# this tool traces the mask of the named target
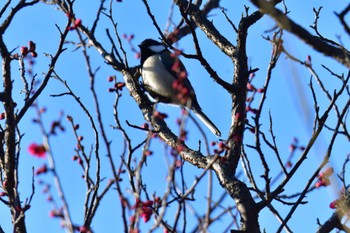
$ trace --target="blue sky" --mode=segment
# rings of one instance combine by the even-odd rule
[[[269,110],[273,116],[275,134],[283,159],[287,159],[289,145],[294,137],[298,138],[301,145],[306,144],[310,136],[311,122],[313,104],[310,98],[310,91],[307,85],[310,79],[309,72],[286,58],[282,53],[278,66],[275,70],[265,109],[262,115],[263,131],[269,128],[268,118]],[[59,34],[55,26],[65,27],[66,16],[52,6],[40,4],[23,11],[18,15],[5,35],[5,40],[10,50],[19,46],[26,45],[30,39],[37,44],[38,57],[34,69],[40,79],[48,67],[49,59],[43,53],[54,53]],[[81,177],[82,171],[76,162],[71,161],[76,143],[68,122],[64,120],[66,132],[52,138],[53,151],[57,166],[70,207],[74,222],[80,225],[83,221],[83,209],[85,186]],[[206,72],[197,61],[181,58],[187,68],[189,76],[203,110],[215,123],[223,134],[223,138],[227,137],[230,121],[230,96],[211,80]],[[135,35],[133,42],[135,46],[146,38],[159,38],[158,34],[146,12],[142,1],[131,0],[114,4],[114,14],[120,34]],[[48,129],[52,120],[57,119],[61,110],[66,114],[73,116],[82,127],[79,131],[84,137],[86,148],[91,145],[94,137],[87,118],[77,104],[68,97],[53,98],[49,95],[65,92],[64,86],[56,80],[51,80],[47,88],[39,99],[39,105],[47,108],[44,118]],[[93,48],[89,52],[93,68],[101,67],[97,73],[96,82],[108,136],[112,141],[115,162],[119,167],[122,150],[121,134],[108,127],[114,124],[112,107],[115,96],[107,91],[111,84],[107,82],[107,76],[116,75],[118,81],[123,81],[123,77],[105,64],[100,56]],[[314,18],[312,6],[324,6],[319,23],[320,31],[332,39],[337,40],[337,35],[343,33],[334,14],[344,8],[347,3],[322,0],[305,2],[302,7],[295,1],[286,2],[291,16],[295,21],[311,30],[308,26],[313,23]],[[339,188],[335,185],[328,188],[319,189],[307,196],[308,205],[300,206],[289,223],[294,232],[301,232],[299,221],[309,223],[302,226],[303,232],[312,232],[317,229],[316,218],[323,222],[332,214],[332,210],[327,207],[336,197]],[[81,52],[75,51],[73,46],[67,44],[67,50],[63,55],[56,68],[57,72],[68,84],[87,106],[94,113],[86,68]],[[267,16],[249,30],[248,45],[249,66],[260,68],[252,84],[260,88],[265,80],[266,70],[271,51],[272,45],[262,38],[265,30],[273,28],[274,24]],[[32,123],[34,110],[29,110],[29,114],[21,122],[21,131],[26,134],[23,138],[20,165],[20,189],[23,200],[31,194],[31,168],[40,166],[46,161],[30,157],[26,149],[30,143],[43,141],[38,126]],[[47,232],[56,233],[63,231],[57,219],[48,218],[48,213],[52,208],[41,191],[41,187],[37,184],[31,209],[27,213],[26,220],[29,232],[43,233]],[[338,73],[347,72],[345,68],[311,50],[292,35],[285,33],[284,45],[289,52],[301,59],[306,59],[307,55],[311,55],[314,67],[319,70],[323,80],[333,79],[326,83],[335,88],[340,85],[326,72],[319,67],[325,63]],[[151,142],[154,153],[149,159],[143,177],[147,182],[148,191],[160,193],[165,190],[165,178],[166,174],[164,145],[157,139]],[[111,229],[119,229],[121,223],[119,202],[116,192],[112,190],[102,203],[92,227],[95,232],[107,232]],[[324,155],[330,135],[324,132],[317,141],[308,159],[286,188],[286,193],[293,194],[306,184],[305,178],[310,176]],[[136,125],[142,125],[144,121],[142,114],[125,88],[119,106],[120,118],[124,127],[133,139],[134,147],[144,139],[145,133],[126,126],[125,120]],[[231,61],[220,53],[202,33],[198,31],[204,54],[213,67],[223,79],[229,82],[232,80],[233,68]],[[75,5],[75,14],[86,26],[90,27],[99,1],[77,1]],[[161,28],[165,27],[169,14],[170,2],[151,0],[150,5]],[[235,41],[235,34],[219,10],[215,10],[210,14],[210,18],[230,40]],[[331,162],[338,173],[344,157],[348,152],[348,142],[340,139],[334,149]],[[244,9],[241,3],[225,0],[220,4],[228,9],[227,13],[233,22],[237,25]],[[273,233],[280,223],[265,209],[260,215],[261,228]],[[172,130],[177,131],[176,120],[180,113],[180,108],[159,105],[158,110],[169,114],[167,122]],[[200,184],[196,192],[197,202],[192,203],[196,208],[205,210],[203,205],[206,195],[206,178]],[[189,145],[195,149],[201,137],[193,122],[189,121],[187,127],[189,131]],[[189,187],[201,171],[185,163],[186,181]],[[23,95],[19,94],[22,87],[17,73],[18,67],[13,63],[13,79],[15,79],[15,93],[19,103],[23,99]],[[98,39],[108,44],[104,29],[111,26],[103,16],[96,34]],[[11,232],[9,211],[1,205],[2,213],[1,225],[5,232]],[[187,53],[194,53],[194,48],[189,35],[176,45]],[[263,171],[260,160],[254,158],[255,152],[247,149],[257,178]],[[138,65],[139,61],[129,49],[128,45],[124,40],[124,46],[128,53],[129,66]],[[109,166],[104,157],[102,167],[104,176],[110,177]],[[214,176],[215,193],[213,197],[220,197],[222,190]],[[253,143],[254,138],[248,131],[245,136],[245,144]],[[278,203],[273,203],[281,209],[281,215],[288,213],[289,208],[285,208]],[[267,159],[275,164],[273,154],[267,150]],[[234,206],[233,200],[226,198],[223,205]],[[271,175],[279,173],[278,167],[271,166]],[[152,223],[141,224],[145,233]],[[51,182],[50,175],[38,178]],[[77,41],[76,35],[73,31],[69,38]],[[210,140],[217,139],[206,129]],[[171,222],[173,211],[170,210],[167,216]],[[347,46],[348,38],[342,37],[342,42]],[[219,232],[223,229],[211,228],[212,232]],[[179,15],[175,14],[174,21],[178,23]],[[251,13],[255,8],[245,1],[250,8]],[[318,92],[321,99],[327,103],[320,92]],[[259,184],[263,186],[263,180],[257,179]],[[139,158],[142,152],[134,154]],[[124,186],[127,190],[126,176]],[[259,99],[253,103],[257,106]],[[223,218],[222,223],[229,220]]]

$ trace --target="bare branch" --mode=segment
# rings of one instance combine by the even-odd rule
[[[259,8],[262,13],[267,14],[273,18],[278,24],[281,28],[286,30],[297,36],[307,44],[319,52],[325,54],[323,55],[329,56],[333,58],[345,66],[349,68],[350,66],[350,57],[349,52],[344,47],[340,47],[332,45],[318,37],[310,34],[307,30],[302,27],[289,18],[283,13],[278,9],[274,7],[274,3],[263,0],[250,0],[254,5]]]

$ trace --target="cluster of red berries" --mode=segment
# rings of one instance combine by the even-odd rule
[[[90,228],[86,226],[78,226],[74,227],[78,232],[83,233],[91,233],[92,232]]]
[[[292,154],[296,149],[298,149],[302,151],[306,150],[305,149],[305,147],[303,146],[299,146],[299,142],[298,138],[294,137],[292,140],[291,144],[289,145],[289,149]]]
[[[78,28],[78,27],[82,25],[82,20],[80,18],[76,18],[76,20],[73,13],[66,13],[66,15],[70,20],[72,24],[73,22],[73,25],[68,27],[68,30],[74,30]]]
[[[191,93],[190,92],[189,88],[187,87],[185,82],[187,77],[187,72],[182,69],[180,61],[178,57],[181,53],[181,51],[177,51],[175,54],[173,53],[170,55],[176,60],[171,68],[173,72],[175,72],[177,79],[174,80],[172,85],[173,89],[177,92],[177,97],[181,102],[184,105],[186,105]]]
[[[229,147],[223,142],[219,142],[217,143],[213,141],[212,143],[211,141],[211,146],[213,146],[217,145],[218,148],[216,149],[214,149],[214,153],[216,154],[220,154],[229,149]]]
[[[248,103],[246,109],[247,114],[249,112],[256,114],[258,113],[258,110],[254,108],[251,107],[251,104],[253,100],[256,93],[264,93],[265,91],[265,89],[263,88],[256,88],[252,83],[253,80],[255,76],[255,73],[251,73],[249,79],[249,80],[246,87],[248,92],[252,92],[252,96],[248,97],[247,96],[246,102]],[[251,130],[253,130],[252,128]]]
[[[183,141],[187,140],[188,131],[187,131],[182,127],[183,121],[183,119],[181,118],[177,118],[176,120],[176,124],[178,125],[180,129],[179,140]],[[187,111],[183,109],[182,110],[181,114],[184,116],[187,114]]]
[[[113,88],[109,88],[108,91],[111,92],[120,91],[125,87],[125,83],[123,82],[115,82],[114,86]],[[116,76],[109,76],[107,80],[109,81],[107,82],[111,82],[116,81]]]
[[[46,147],[42,144],[31,143],[28,148],[28,152],[32,155],[36,157],[43,158],[46,156]]]
[[[52,210],[49,212],[49,216],[52,218],[62,218],[63,220],[64,216],[63,211],[60,207],[60,209],[56,209]]]
[[[133,35],[135,34],[126,35],[128,34],[123,34],[123,38],[127,40],[129,42],[133,40],[135,36]]]
[[[164,113],[158,112],[160,111],[155,111],[153,114],[154,117],[159,120],[163,120],[168,117],[168,115]]]
[[[75,19],[72,26],[69,26],[69,30],[74,30],[78,28],[80,25],[81,27],[82,21],[82,20],[78,18],[79,19]]]
[[[256,88],[253,84],[249,83],[247,83],[247,91],[253,92],[264,93],[265,91],[265,89],[263,88]]]
[[[317,182],[315,183],[315,187],[318,188],[323,186],[327,186],[331,183],[329,178],[333,173],[334,171],[332,167],[328,167],[330,168],[325,169],[325,171],[319,173]]]
[[[72,161],[77,161],[79,165],[83,165],[83,161],[80,156],[76,155],[73,155],[72,157]]]
[[[149,150],[144,150],[143,153],[144,156],[151,156],[153,153],[153,151]]]
[[[136,199],[136,201],[135,205],[131,207],[131,209],[135,209],[139,211],[141,217],[143,218],[144,222],[148,222],[150,219],[153,213],[152,209],[154,202],[155,201],[149,200],[143,202],[139,199]],[[134,222],[135,220],[134,216],[133,215],[130,219],[131,222]],[[156,199],[160,201],[160,199],[158,198]]]
[[[141,53],[137,50],[133,43],[134,42],[132,42],[135,37],[135,35],[133,34],[127,35],[129,34],[123,34],[123,38],[126,40],[130,47],[131,51],[135,53],[135,59],[139,59],[141,57]]]
[[[40,167],[35,171],[35,175],[38,175],[47,173],[48,169],[46,164],[44,164],[44,165]]]
[[[30,41],[28,42],[29,48],[25,46],[22,46],[20,50],[21,53],[23,57],[25,57],[30,53],[32,57],[37,57],[38,54],[37,53],[35,50],[36,50],[36,44],[32,41]]]

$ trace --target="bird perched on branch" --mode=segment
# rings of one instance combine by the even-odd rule
[[[198,102],[193,88],[187,76],[187,73],[185,67],[179,58],[179,54],[170,52],[165,45],[152,39],[145,39],[139,46],[141,50],[141,64],[143,84],[148,93],[159,102],[167,103],[185,107],[192,110],[201,121],[217,136],[221,136],[221,133],[211,120],[204,114]]]

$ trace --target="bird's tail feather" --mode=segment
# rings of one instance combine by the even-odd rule
[[[221,132],[219,130],[209,118],[203,113],[201,109],[198,109],[192,108],[193,111],[198,118],[209,128],[211,132],[215,134],[215,135],[219,137],[221,136]]]

